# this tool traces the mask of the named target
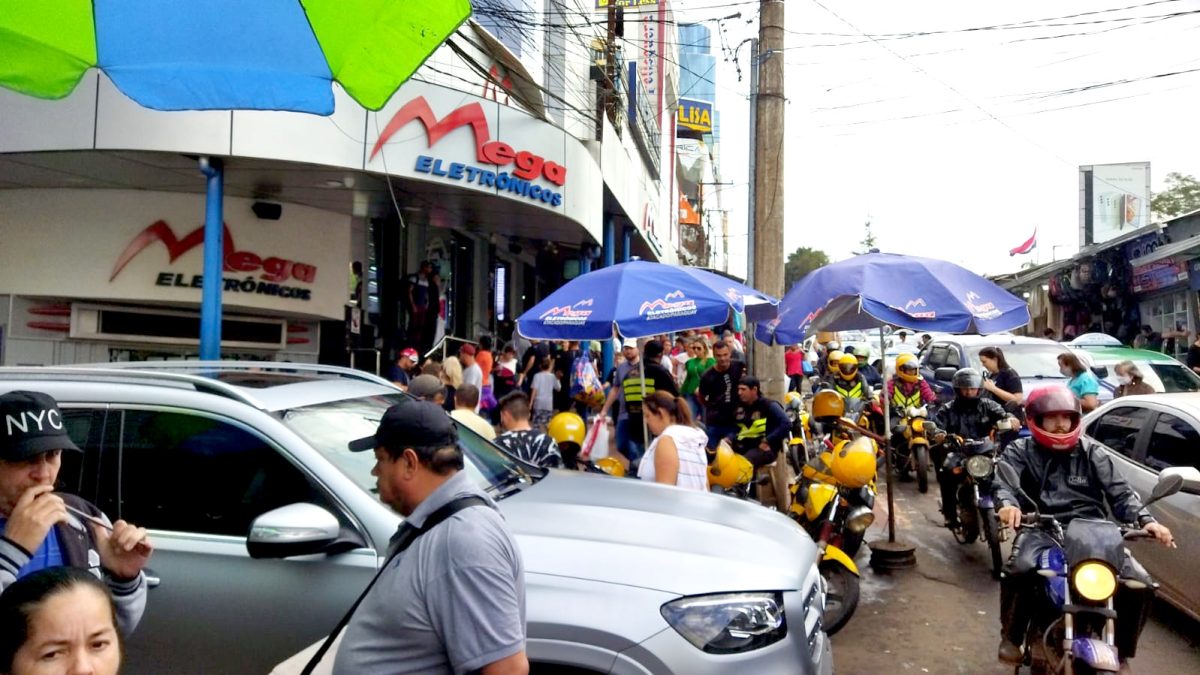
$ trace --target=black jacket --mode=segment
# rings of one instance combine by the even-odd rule
[[[1115,519],[1123,523],[1144,524],[1155,521],[1144,508],[1139,497],[1117,470],[1111,457],[1090,440],[1081,439],[1072,451],[1053,451],[1042,448],[1030,437],[1012,442],[1001,454],[1001,460],[1012,466],[1020,477],[1020,487],[1035,501],[1041,513],[1054,516],[1064,524],[1075,517],[1107,519],[1106,504]],[[1031,505],[1017,496],[1015,488],[998,476],[993,484],[994,498],[1002,505],[1014,505],[1027,512],[1032,510]]]
[[[938,429],[972,441],[986,437],[996,422],[1010,416],[1001,405],[992,400],[981,398],[971,399],[958,397],[954,399],[950,404],[942,407],[935,414],[933,420]]]
[[[107,584],[113,596],[116,607],[119,627],[124,635],[130,635],[139,622],[145,609],[147,584],[144,574],[131,579],[116,579],[101,567],[100,558],[92,526],[74,514],[69,513],[69,522],[55,525],[64,562],[67,566],[88,570]],[[15,581],[18,571],[29,562],[33,554],[11,540],[0,535],[0,591]],[[70,506],[108,523],[109,519],[95,506],[83,499],[73,495],[57,493]]]
[[[736,410],[734,421],[742,438],[734,437],[733,447],[742,452],[759,446],[764,437],[771,449],[777,451],[782,449],[783,443],[790,433],[791,424],[786,412],[779,403],[771,399],[760,396],[756,401],[750,404],[739,404]],[[765,420],[765,435],[755,436],[740,432],[751,429],[755,420]]]

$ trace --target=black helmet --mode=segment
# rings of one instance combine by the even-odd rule
[[[982,387],[982,376],[976,369],[970,368],[961,368],[954,373],[952,380],[952,385],[956,392],[963,389],[978,389]]]

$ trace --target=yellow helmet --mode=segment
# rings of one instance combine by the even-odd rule
[[[586,425],[580,416],[572,412],[562,412],[554,416],[547,425],[547,434],[558,444],[573,443],[577,446],[582,447],[586,434]]]
[[[718,445],[715,458],[710,465],[708,474],[710,484],[719,486],[726,489],[731,489],[736,485],[749,483],[754,475],[753,465],[743,456],[733,451],[727,443],[723,442]]]
[[[858,359],[852,354],[843,354],[836,364],[840,373],[845,377],[852,377],[857,373],[858,367]]]
[[[830,368],[836,368],[840,360],[845,355],[841,350],[830,350],[827,355],[827,363]]]
[[[832,474],[839,484],[852,488],[860,488],[870,483],[876,477],[876,459],[875,452],[870,440],[864,436],[852,441],[841,441],[834,449],[831,466]]]
[[[617,459],[613,457],[606,457],[596,461],[595,466],[600,469],[609,474],[616,477],[623,477],[627,474],[624,465]]]
[[[795,391],[790,391],[786,393],[784,398],[785,408],[798,408],[802,406],[802,397],[800,393]]]
[[[829,389],[817,392],[812,399],[812,416],[817,419],[826,418],[839,418],[843,416],[845,412],[845,401],[843,396],[839,393]]]
[[[917,382],[920,378],[916,356],[908,352],[899,354],[895,363],[896,374],[904,381],[911,383]]]

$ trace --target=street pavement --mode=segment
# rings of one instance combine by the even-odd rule
[[[917,567],[882,575],[869,568],[870,551],[864,546],[856,561],[862,573],[862,592],[859,607],[849,623],[833,639],[835,673],[841,675],[910,673],[996,675],[1014,672],[995,659],[999,635],[999,586],[990,576],[987,546],[981,542],[961,546],[941,524],[936,484],[931,478],[930,493],[921,495],[913,482],[896,482],[897,538],[916,544]],[[1161,601],[1157,602],[1140,642],[1138,656],[1130,662],[1134,672],[1168,675],[1178,673],[1200,673],[1200,624]],[[887,505],[885,493],[881,491],[876,506],[876,521],[868,533],[866,542],[887,537]]]

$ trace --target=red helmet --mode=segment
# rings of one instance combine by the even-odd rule
[[[1024,404],[1032,437],[1040,445],[1052,450],[1061,451],[1068,451],[1074,448],[1081,434],[1081,411],[1079,402],[1071,391],[1067,387],[1060,385],[1053,385],[1034,390],[1028,396]],[[1061,433],[1051,433],[1041,426],[1044,416],[1053,413],[1064,413],[1070,415],[1072,424],[1068,431]]]

